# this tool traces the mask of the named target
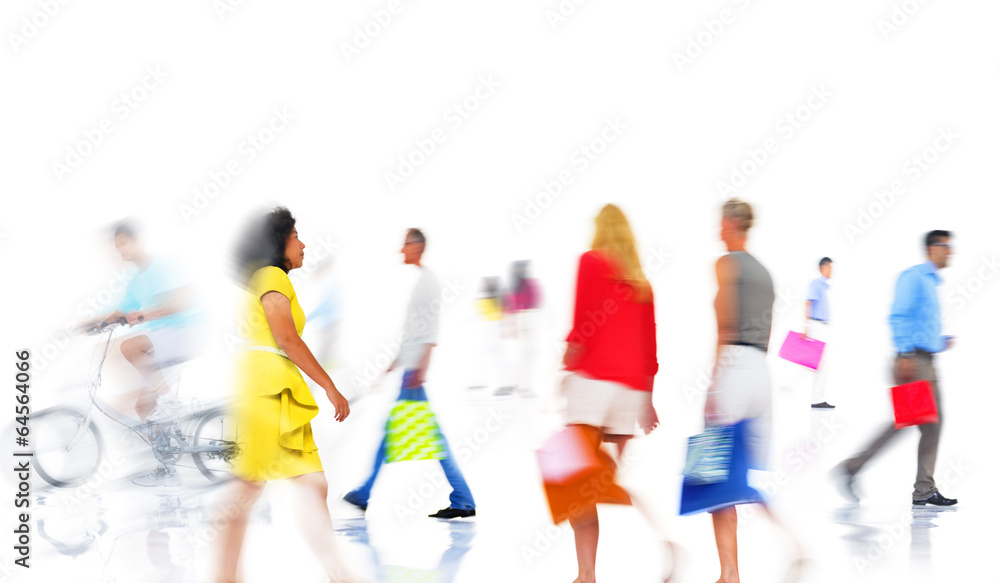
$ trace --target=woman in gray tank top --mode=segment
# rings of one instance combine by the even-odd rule
[[[770,379],[765,359],[771,328],[772,308],[774,300],[773,282],[768,272],[758,260],[745,251],[747,233],[753,222],[751,205],[733,198],[723,205],[720,236],[729,251],[716,262],[716,271],[719,288],[715,301],[718,329],[717,355],[713,380],[706,399],[705,426],[732,424],[749,419],[746,440],[749,468],[765,470],[771,435],[771,400]],[[737,514],[734,500],[733,505],[712,512],[721,566],[720,583],[739,582],[737,555]],[[795,540],[763,504],[766,515],[788,533],[797,554],[798,546]]]

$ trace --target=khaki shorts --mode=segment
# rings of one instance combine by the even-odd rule
[[[652,392],[633,389],[623,384],[611,381],[594,379],[578,372],[572,372],[563,379],[563,391],[567,399],[566,424],[584,424],[599,428],[606,434],[615,435],[634,435],[637,421],[646,414],[652,406]]]

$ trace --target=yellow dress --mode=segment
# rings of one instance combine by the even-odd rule
[[[247,286],[248,296],[241,333],[246,337],[244,350],[237,360],[237,395],[235,411],[240,423],[241,439],[241,453],[234,464],[234,471],[244,479],[256,481],[286,478],[323,470],[309,421],[317,415],[319,408],[299,369],[284,355],[259,349],[261,347],[278,349],[264,312],[260,296],[274,290],[289,298],[296,332],[301,336],[305,321],[305,316],[287,274],[278,267],[268,266],[255,271]]]

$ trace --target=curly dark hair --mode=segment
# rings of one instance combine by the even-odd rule
[[[288,273],[292,266],[285,254],[287,242],[295,227],[296,221],[288,209],[284,207],[277,207],[266,214],[252,221],[237,247],[236,256],[237,278],[245,284],[257,269],[267,266],[276,266]]]

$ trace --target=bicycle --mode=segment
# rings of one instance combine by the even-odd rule
[[[231,477],[233,462],[240,456],[243,446],[239,440],[245,434],[239,421],[222,406],[215,406],[202,413],[192,413],[182,417],[143,422],[122,414],[96,394],[101,384],[104,364],[111,350],[114,330],[128,324],[124,318],[87,329],[88,335],[102,335],[97,350],[102,352],[92,379],[86,386],[89,393],[90,406],[85,410],[64,406],[51,407],[31,415],[31,434],[35,443],[34,468],[45,481],[56,487],[74,487],[87,482],[97,471],[103,459],[104,447],[102,436],[93,418],[95,409],[117,423],[131,430],[150,447],[155,458],[164,466],[173,466],[186,454],[190,454],[201,473],[212,482],[218,482]],[[190,435],[181,429],[182,425],[195,428]]]

